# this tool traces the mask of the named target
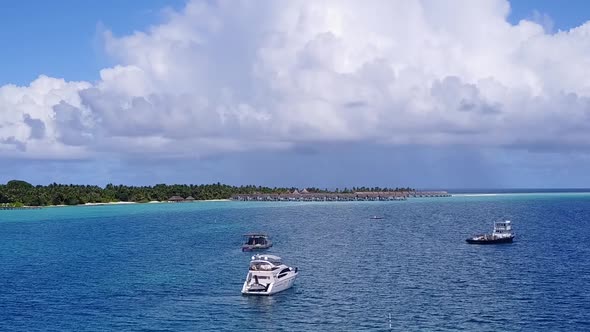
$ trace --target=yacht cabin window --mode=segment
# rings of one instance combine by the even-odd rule
[[[290,269],[289,268],[285,268],[287,269],[284,269],[278,274],[278,278],[280,278],[286,275],[288,274],[286,273],[290,272]]]

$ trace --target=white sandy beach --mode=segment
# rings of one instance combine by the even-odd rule
[[[452,194],[452,196],[461,197],[475,197],[492,196],[496,196],[500,194],[492,193],[482,193],[480,194]]]
[[[119,201],[115,202],[97,203],[88,203],[76,205],[67,205],[63,204],[59,205],[53,205],[43,206],[46,207],[57,207],[80,206],[95,206],[112,205],[116,205],[139,204],[152,204],[167,203],[171,203],[173,202],[163,201],[157,201],[153,200],[155,201],[151,201],[143,203],[135,202]],[[214,199],[210,200],[196,200],[193,202],[223,202],[232,201],[229,199]]]
[[[114,205],[131,204],[137,204],[137,202],[129,202],[120,201],[116,202],[98,203],[90,203],[80,204],[82,205],[89,206],[106,205]]]

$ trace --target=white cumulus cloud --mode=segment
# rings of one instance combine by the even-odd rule
[[[143,155],[193,157],[216,153],[262,149],[283,149],[314,142],[359,141],[383,144],[470,145],[536,150],[585,149],[590,148],[590,22],[568,31],[552,32],[546,16],[523,20],[514,26],[506,20],[511,8],[507,0],[455,1],[416,0],[322,1],[215,1],[193,0],[178,12],[168,12],[163,23],[124,37],[104,32],[104,49],[119,65],[101,70],[98,82],[73,82],[41,75],[28,86],[0,86],[0,155],[36,158],[89,158],[98,154]]]

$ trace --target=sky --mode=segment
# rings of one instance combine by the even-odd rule
[[[456,0],[442,2],[433,0],[306,1],[220,1],[210,0],[80,1],[68,0],[45,2],[24,0],[0,2],[0,182],[18,178],[36,184],[58,183],[151,185],[158,183],[222,183],[304,187],[401,186],[424,188],[590,188],[590,50],[590,4],[580,0],[569,0],[566,6],[556,1]]]

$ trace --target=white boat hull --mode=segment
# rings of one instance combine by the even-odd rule
[[[248,281],[244,282],[242,290],[242,295],[272,295],[277,293],[288,289],[292,287],[298,274],[299,273],[295,272],[294,273],[279,280],[262,285],[256,284],[252,281],[249,283]]]

